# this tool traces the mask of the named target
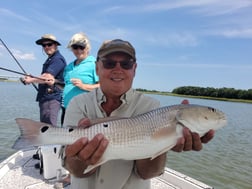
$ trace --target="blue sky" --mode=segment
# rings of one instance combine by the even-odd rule
[[[83,32],[87,34],[91,41],[91,55],[95,56],[99,47],[104,40],[118,38],[130,41],[136,47],[138,67],[134,87],[153,90],[170,91],[179,86],[189,86],[212,87],[216,88],[227,87],[238,89],[252,89],[252,0],[145,0],[141,1],[129,0],[102,0],[91,0],[59,1],[9,0],[0,2],[0,36],[26,71],[35,76],[40,74],[42,65],[46,58],[40,47],[35,44],[36,40],[46,33],[53,33],[61,43],[60,50],[65,57],[68,63],[74,59],[73,55],[66,47],[69,40],[74,33]],[[0,66],[21,71],[14,60],[8,53],[6,49],[0,44]],[[14,75],[9,73],[0,70],[0,75]]]

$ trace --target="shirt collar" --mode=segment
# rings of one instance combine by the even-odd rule
[[[123,104],[126,103],[128,103],[131,99],[133,95],[134,91],[131,87],[127,92],[120,97],[120,101],[121,100]],[[97,101],[100,106],[103,102],[106,102],[106,98],[101,89],[102,88],[97,88]]]

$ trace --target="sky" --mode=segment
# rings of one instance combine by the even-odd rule
[[[66,47],[72,35],[78,32],[84,32],[90,39],[92,48],[90,54],[96,57],[96,53],[104,40],[119,38],[130,41],[136,50],[137,62],[137,69],[133,87],[138,88],[170,92],[177,87],[186,86],[192,86],[220,88],[225,87],[239,89],[252,89],[252,0],[144,0],[140,1],[132,0],[77,0],[73,1],[59,0],[43,0],[39,1],[31,0],[9,0],[0,2],[0,37],[26,72],[36,76],[40,75],[42,65],[47,57],[40,47],[34,42],[46,33],[54,34],[62,46],[58,47],[68,63],[76,58]],[[0,66],[17,71],[22,71],[5,47],[0,42]],[[19,75],[0,70],[0,75]]]

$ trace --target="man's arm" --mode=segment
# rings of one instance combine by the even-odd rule
[[[35,78],[36,77],[29,76],[29,75],[24,77],[23,80],[25,83],[26,84],[36,83],[43,84],[47,84],[51,86],[55,83],[55,79],[53,75],[49,73],[45,73],[40,76]]]
[[[166,162],[166,153],[165,153],[161,155],[152,160],[148,158],[149,159],[136,160],[135,163],[135,171],[138,176],[143,179],[148,179],[161,175],[164,171],[165,166]]]

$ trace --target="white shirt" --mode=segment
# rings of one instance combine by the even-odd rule
[[[145,189],[150,189],[150,181],[141,179],[134,171],[134,161],[118,160],[112,160],[100,166],[93,175],[85,178],[77,178],[71,175],[71,188],[74,189],[134,189],[138,188]],[[66,111],[64,123],[65,126],[70,125],[77,125],[79,120],[83,118],[88,118],[91,120],[93,119],[106,117],[106,113],[102,110],[101,104],[106,101],[106,99],[102,92],[100,88],[98,88],[88,93],[78,95],[72,99]],[[126,94],[122,95],[121,99],[122,103],[120,107],[113,111],[110,116],[125,117],[129,117],[138,115],[149,111],[159,107],[160,103],[156,100],[132,89],[130,89]]]

